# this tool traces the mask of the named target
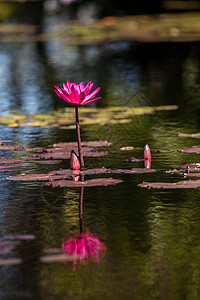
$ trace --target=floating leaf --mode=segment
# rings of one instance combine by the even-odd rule
[[[0,150],[18,150],[21,148],[19,146],[15,146],[9,145],[0,144]]]
[[[46,181],[50,179],[62,179],[63,177],[67,178],[66,177],[70,179],[72,177],[66,176],[68,175],[63,176],[63,175],[58,176],[58,175],[55,176],[50,173],[48,174],[23,174],[14,176],[10,176],[6,178],[6,180],[15,181]]]
[[[123,182],[123,181],[119,179],[107,178],[96,178],[98,179],[94,179],[83,181],[84,182],[80,181],[62,180],[58,180],[49,182],[46,183],[47,186],[58,187],[87,187],[102,186],[115,185],[115,184]]]
[[[83,146],[92,147],[104,147],[111,146],[112,144],[112,143],[105,140],[104,141],[100,140],[101,141],[95,141],[81,142],[82,147]],[[61,147],[59,148],[68,147],[78,147],[78,146],[77,142],[61,142],[59,143],[53,144],[53,147]]]
[[[21,258],[9,258],[5,259],[0,259],[0,266],[7,265],[19,264],[23,262],[22,261]]]
[[[165,173],[169,174],[173,174],[180,173],[180,170],[174,169],[173,170],[169,169],[171,170],[166,170]]]
[[[133,157],[129,157],[131,158],[124,160],[129,163],[136,162],[143,161],[143,159],[138,159]]]
[[[61,160],[40,160],[36,161],[32,161],[32,162],[37,164],[48,165],[57,164],[61,163]]]
[[[134,168],[130,170],[123,169],[119,169],[113,170],[102,167],[103,168],[90,169],[82,171],[80,170],[72,170],[68,169],[60,170],[55,170],[49,173],[45,174],[23,174],[14,176],[10,176],[6,178],[7,180],[18,181],[39,181],[56,180],[65,178],[70,179],[77,176],[83,175],[112,174],[138,174],[155,172],[158,170],[154,169],[138,168]]]
[[[200,145],[196,146],[195,146],[181,149],[180,152],[183,153],[198,153],[196,154],[200,153]]]
[[[18,159],[6,158],[0,157],[0,164],[17,164],[22,163],[27,161],[27,158],[23,159]],[[5,165],[4,167],[6,167]]]
[[[130,151],[134,149],[135,148],[131,146],[127,146],[125,147],[121,147],[120,150],[123,151]]]
[[[157,149],[155,152],[159,154],[162,153],[170,153],[174,151],[172,150],[163,150]]]
[[[185,164],[180,167],[180,168],[190,170],[188,171],[193,171],[200,170],[200,163],[187,163],[189,164]]]
[[[200,186],[200,180],[186,180],[188,181],[183,181],[171,183],[167,182],[143,182],[143,183],[138,185],[139,187],[151,189],[151,188],[158,189],[182,189],[199,188]]]
[[[12,169],[17,170],[15,169],[20,167],[17,165],[11,165],[7,166],[8,165],[4,166],[0,166],[0,172],[12,171],[14,170]]]
[[[155,169],[138,168],[134,168],[130,170],[119,169],[115,170],[111,170],[110,173],[119,174],[137,174],[150,173],[158,171]]]
[[[57,151],[54,153],[37,154],[36,154],[32,156],[44,159],[70,159],[70,152],[61,152]],[[83,156],[88,157],[99,157],[108,155],[108,153],[104,152],[100,152],[88,151],[84,152],[84,150],[82,150]]]
[[[188,177],[200,177],[200,173],[183,173],[183,175],[185,178]]]
[[[192,134],[187,134],[179,132],[178,131],[178,135],[177,133],[178,137],[189,137],[196,138],[200,139],[200,133]]]

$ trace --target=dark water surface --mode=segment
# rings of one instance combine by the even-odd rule
[[[159,172],[148,174],[118,175],[112,174],[112,177],[122,179],[124,182],[115,186],[84,188],[83,201],[82,228],[84,233],[89,229],[107,248],[100,255],[99,262],[92,259],[84,263],[77,262],[44,262],[45,249],[53,249],[54,255],[61,250],[63,237],[76,236],[80,232],[79,207],[79,188],[50,188],[39,182],[12,182],[4,179],[14,172],[0,172],[0,237],[1,259],[0,276],[1,282],[0,299],[132,299],[152,300],[157,299],[200,299],[200,190],[152,190],[142,189],[137,185],[144,181],[179,181],[183,179],[180,175],[165,174],[165,170],[179,167],[185,163],[199,162],[199,154],[181,154],[178,150],[185,146],[199,145],[199,140],[190,138],[177,138],[177,132],[194,133],[200,131],[200,45],[196,43],[184,44],[139,44],[121,41],[114,41],[101,45],[69,46],[60,39],[43,43],[27,42],[0,43],[0,94],[1,114],[7,114],[19,109],[25,114],[43,113],[65,107],[65,103],[54,94],[53,85],[61,86],[67,79],[78,82],[94,81],[96,87],[101,86],[102,100],[91,105],[91,107],[128,106],[134,107],[178,104],[179,109],[175,111],[161,111],[154,114],[132,117],[132,123],[98,126],[86,126],[81,128],[82,140],[87,141],[105,139],[114,144],[107,149],[110,155],[100,158],[85,158],[85,165],[89,168],[98,167],[123,168],[144,167],[142,162],[129,164],[124,161],[131,156],[141,158],[142,150],[125,152],[118,150],[124,146],[144,147],[148,143],[152,152],[152,168],[156,168]],[[47,147],[57,142],[76,141],[75,131],[56,128],[31,127],[11,128],[1,125],[0,140],[7,144],[20,145],[32,147],[39,146]],[[64,161],[58,165],[40,166],[33,164],[28,173],[49,172],[56,169],[69,167],[69,161]],[[0,156],[17,158],[17,152],[1,151]],[[9,240],[11,249],[6,252],[1,243]],[[174,150],[170,153],[155,153],[156,149]],[[3,264],[3,259],[18,258],[18,261],[10,262]],[[18,175],[25,170],[14,171]]]

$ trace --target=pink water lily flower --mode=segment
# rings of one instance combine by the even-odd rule
[[[57,95],[69,104],[73,106],[85,105],[101,99],[103,97],[94,98],[97,93],[99,92],[100,88],[100,86],[96,89],[90,94],[89,94],[94,84],[90,81],[85,87],[82,81],[80,84],[76,83],[72,83],[68,80],[67,79],[67,83],[63,83],[63,88],[60,88],[56,86],[54,90]]]

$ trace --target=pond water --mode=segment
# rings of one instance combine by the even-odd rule
[[[114,144],[107,149],[109,156],[97,158],[85,158],[86,168],[95,168],[103,166],[114,169],[121,168],[127,169],[143,167],[143,162],[131,163],[124,162],[131,156],[141,158],[144,145],[150,145],[152,156],[152,168],[159,170],[155,173],[126,175],[114,174],[106,176],[121,179],[124,181],[116,186],[75,188],[56,188],[48,187],[42,182],[20,182],[8,181],[4,178],[14,174],[48,172],[61,168],[69,168],[69,160],[63,160],[59,165],[28,165],[26,169],[0,173],[0,239],[0,276],[1,280],[0,299],[15,299],[149,299],[199,299],[200,295],[200,193],[199,189],[173,190],[154,190],[142,189],[137,185],[145,181],[180,181],[184,178],[176,174],[165,174],[166,170],[180,167],[185,163],[199,162],[199,154],[181,154],[178,150],[186,146],[199,145],[198,139],[177,137],[178,131],[185,133],[198,133],[200,126],[199,116],[200,112],[200,43],[165,44],[143,44],[124,41],[114,41],[98,45],[69,46],[62,39],[58,38],[52,41],[40,42],[0,42],[0,93],[1,113],[6,115],[20,110],[24,114],[46,113],[66,107],[65,103],[54,94],[53,85],[61,86],[67,79],[78,82],[94,82],[96,87],[101,86],[102,99],[89,107],[99,107],[126,106],[135,107],[167,105],[178,105],[179,109],[170,111],[159,111],[154,114],[138,116],[133,116],[131,122],[124,124],[81,126],[81,136],[83,141],[106,140]],[[0,139],[3,143],[28,147],[46,147],[58,142],[76,141],[75,129],[69,129],[38,127],[24,127],[14,128],[1,125]],[[83,262],[70,256],[68,261],[62,261],[61,251],[63,239],[70,237],[76,239],[81,230],[86,235],[78,238],[87,244],[87,238],[95,240],[96,253]],[[19,158],[18,152],[1,150],[0,157]],[[141,148],[133,151],[120,151],[125,145]],[[174,151],[169,153],[156,153],[157,149]],[[82,193],[81,215],[79,203],[80,193]],[[86,253],[92,249],[87,245]]]

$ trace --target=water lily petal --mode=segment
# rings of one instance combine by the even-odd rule
[[[65,96],[63,95],[62,91],[58,91],[60,90],[55,88],[54,90],[57,95],[64,100],[66,100]]]
[[[80,104],[80,98],[79,89],[78,85],[73,84],[71,88],[71,101],[72,101],[77,104]]]
[[[80,91],[81,92],[83,92],[85,88],[83,83],[82,81],[79,85]]]
[[[100,88],[99,86],[97,89],[96,89],[89,95],[85,98],[85,101],[87,101],[91,99],[99,92]]]
[[[63,87],[66,92],[67,90],[67,92],[70,96],[71,91],[68,87],[68,85],[64,83],[63,82]]]
[[[88,84],[86,86],[84,91],[86,96],[88,95],[91,90],[93,86],[93,83],[90,82],[92,81],[88,82]]]
[[[85,105],[99,100],[103,97],[99,97],[94,99],[93,99],[89,101],[84,101],[80,104],[82,105]]]

